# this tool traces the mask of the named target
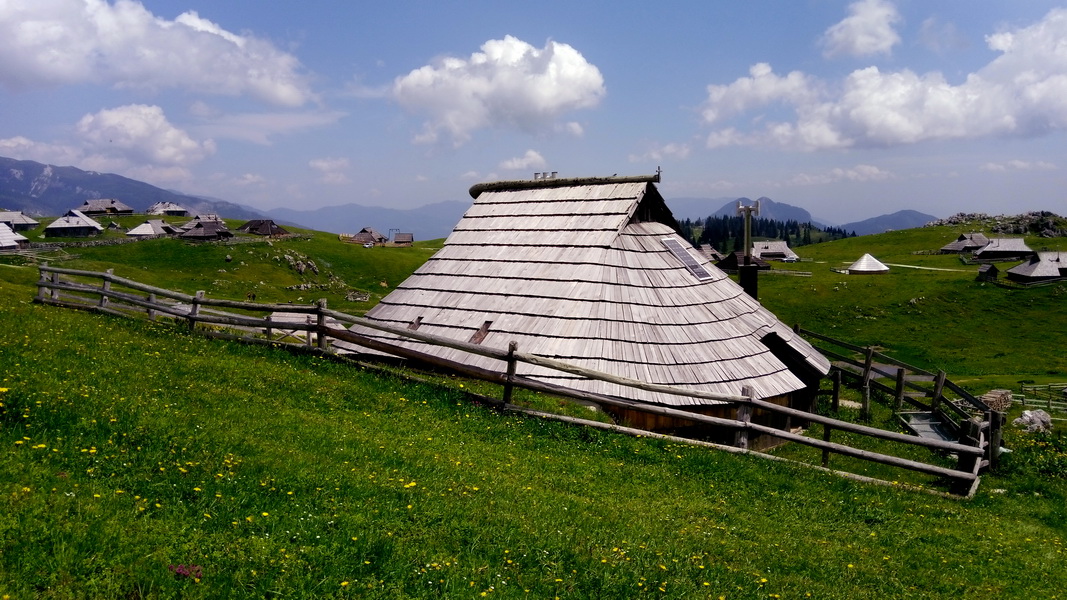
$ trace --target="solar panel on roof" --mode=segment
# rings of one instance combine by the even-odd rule
[[[664,245],[675,257],[679,259],[688,270],[700,281],[711,279],[712,275],[700,264],[694,258],[678,241],[672,238],[664,238],[661,240]]]

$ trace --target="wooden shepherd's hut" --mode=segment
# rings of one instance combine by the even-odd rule
[[[505,350],[515,340],[520,350],[622,377],[694,390],[739,395],[749,385],[757,398],[809,411],[817,381],[829,371],[828,361],[677,234],[675,220],[655,185],[657,176],[525,180],[478,184],[469,190],[474,202],[439,251],[367,314],[367,318],[410,329]],[[737,405],[631,388],[519,363],[517,374],[585,391],[729,418],[735,417]],[[618,421],[647,429],[695,434],[732,443],[734,433],[693,427],[689,421],[606,407]],[[356,332],[446,359],[500,371],[502,363],[460,351],[409,341],[355,325]],[[774,443],[771,438],[752,442],[754,448]],[[771,422],[771,416],[757,414],[754,418]]]

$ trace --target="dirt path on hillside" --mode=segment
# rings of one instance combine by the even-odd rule
[[[939,268],[900,264],[890,263],[883,263],[888,266],[895,267],[909,268],[923,270],[943,271],[952,272],[969,272],[969,270],[959,269]]]

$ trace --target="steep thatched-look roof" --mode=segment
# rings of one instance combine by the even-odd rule
[[[743,385],[751,385],[759,397],[782,396],[806,387],[801,377],[829,370],[826,360],[675,233],[674,219],[654,184],[659,176],[645,177],[541,180],[480,184],[470,189],[475,200],[438,253],[367,314],[369,318],[429,333],[507,350],[509,342],[517,340],[520,350],[629,378],[711,392],[739,394]],[[521,364],[518,373],[580,389],[649,402],[681,406],[715,404],[705,401],[635,390]],[[502,370],[499,362],[411,341],[405,345],[451,360]],[[389,340],[387,335],[356,327],[362,333]]]

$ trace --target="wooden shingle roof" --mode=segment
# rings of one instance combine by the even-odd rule
[[[0,249],[9,249],[18,248],[22,242],[26,242],[27,238],[11,229],[6,223],[0,222]]]
[[[1025,242],[1024,238],[991,238],[987,244],[973,254],[978,258],[986,257],[1014,256],[1032,256],[1034,252]]]
[[[655,177],[507,182],[477,185],[470,190],[475,201],[436,254],[367,314],[369,318],[467,342],[484,332],[481,344],[505,350],[513,339],[523,351],[632,379],[717,393],[740,394],[742,385],[751,385],[759,397],[781,396],[803,388],[805,384],[762,341],[772,332],[786,342],[814,370],[825,374],[830,366],[825,359],[674,232],[673,218],[654,184]],[[700,400],[626,388],[528,365],[520,365],[518,373],[588,391],[676,406],[709,404]],[[500,370],[499,362],[413,341],[403,344],[451,360]],[[699,279],[663,242],[674,239],[710,277]],[[357,327],[352,329],[373,337],[393,340],[392,336]]]
[[[944,253],[961,253],[973,251],[981,248],[989,243],[989,239],[983,233],[973,232],[962,234],[954,241],[942,247],[940,251]]]
[[[104,199],[92,199],[86,200],[79,210],[84,213],[89,214],[104,214],[133,213],[133,208],[126,204],[116,199]]]
[[[29,229],[37,227],[39,222],[27,216],[20,211],[0,211],[0,223],[6,223],[12,230]]]
[[[1028,261],[1007,270],[1008,277],[1016,280],[1029,281],[1059,278],[1067,276],[1067,252],[1040,252]]]
[[[45,230],[55,230],[74,229],[91,228],[99,231],[103,231],[103,227],[93,219],[87,216],[78,210],[70,210],[63,216],[55,220],[46,227]]]

